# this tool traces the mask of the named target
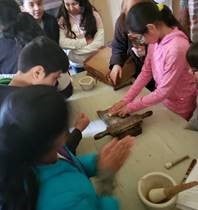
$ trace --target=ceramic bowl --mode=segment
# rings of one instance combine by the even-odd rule
[[[140,179],[138,182],[138,194],[141,200],[148,209],[155,210],[169,210],[174,209],[176,203],[177,197],[178,196],[175,196],[169,200],[161,203],[154,203],[148,200],[148,194],[151,189],[168,187],[176,185],[176,183],[172,177],[171,177],[167,174],[160,172],[153,172],[147,174],[141,178]]]
[[[96,84],[96,81],[93,77],[89,76],[85,76],[83,77],[79,80],[79,84],[83,90],[87,90],[85,91],[93,89]]]

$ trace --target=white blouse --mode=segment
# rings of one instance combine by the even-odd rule
[[[74,16],[70,15],[70,19],[71,27],[72,31],[77,35],[76,39],[68,38],[65,35],[64,30],[60,28],[60,38],[59,43],[62,48],[67,52],[71,65],[73,65],[79,67],[83,67],[83,63],[85,59],[102,46],[104,45],[104,30],[102,20],[99,14],[95,11],[94,10],[94,15],[96,19],[97,29],[97,31],[94,37],[92,42],[88,45],[85,38],[85,31],[80,28],[80,25],[81,15],[78,15]]]

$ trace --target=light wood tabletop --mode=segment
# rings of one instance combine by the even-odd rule
[[[148,110],[152,110],[153,114],[151,117],[144,119],[142,126],[143,132],[141,135],[137,136],[135,145],[127,161],[118,173],[116,179],[117,183],[117,187],[114,194],[120,199],[122,210],[144,210],[146,208],[139,199],[137,193],[137,182],[142,176],[150,172],[158,171],[167,173],[174,178],[177,183],[181,182],[192,159],[198,157],[198,133],[196,132],[185,129],[186,121],[179,116],[170,111],[161,104],[145,109],[138,113],[142,113]],[[96,112],[98,110],[102,110],[106,109],[121,98],[128,89],[130,87],[127,87],[117,91],[113,91],[112,87],[106,85],[98,81],[95,89],[88,91],[82,91],[77,81],[86,73],[81,73],[73,76],[74,93],[68,101],[70,106],[72,123],[77,113],[82,112],[86,113],[89,116],[92,123],[84,132],[84,136],[78,148],[78,154],[83,154],[91,152],[98,152],[103,145],[112,139],[112,137],[107,136],[97,141],[93,139],[94,132],[98,131],[97,123],[99,119]],[[164,164],[168,161],[172,161],[185,155],[189,155],[191,158],[182,162],[169,170],[165,169]],[[143,95],[150,93],[145,89],[140,93]]]

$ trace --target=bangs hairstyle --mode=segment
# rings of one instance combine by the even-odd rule
[[[42,36],[41,36],[34,39],[28,44],[23,48],[19,56],[18,63],[18,70],[19,70],[24,73],[28,71],[32,68],[39,65],[43,67],[47,76],[49,74],[55,72],[56,72],[60,70],[64,73],[68,71],[69,63],[67,55],[64,52],[54,41],[46,37]]]
[[[198,43],[193,43],[188,50],[186,56],[188,62],[190,66],[197,69],[198,72]]]
[[[177,26],[179,29],[185,33],[184,30],[180,24],[174,16],[168,6],[164,5],[163,6],[162,10],[160,11],[157,5],[157,4],[150,2],[142,2],[134,5],[129,11],[126,20],[127,29],[131,32],[142,34],[146,33],[148,31],[147,26],[147,24],[157,24],[158,22],[162,22],[168,26],[169,27],[173,27]]]
[[[130,9],[126,18],[126,22],[127,28],[130,32],[138,33],[139,34],[143,34],[147,32],[147,24],[153,23],[160,20],[159,15],[160,17],[160,13],[157,6],[153,3],[149,2],[142,2],[136,4]]]

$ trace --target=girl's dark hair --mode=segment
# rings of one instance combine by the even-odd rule
[[[67,129],[68,115],[65,102],[62,96],[57,92],[55,88],[46,86],[28,86],[30,87],[19,88],[8,96],[3,103],[0,110],[0,210],[36,210],[37,198],[38,196],[39,182],[36,175],[36,166],[40,160],[52,150],[56,142],[56,138]]]
[[[186,56],[188,62],[190,66],[197,69],[198,72],[198,43],[193,43],[188,50]]]
[[[130,9],[126,18],[126,24],[129,31],[137,33],[142,34],[146,33],[148,31],[147,24],[154,24],[159,22],[163,22],[169,27],[177,27],[185,33],[182,27],[175,17],[174,16],[168,6],[164,5],[163,6],[160,12],[160,10],[157,5],[157,4],[150,2],[142,2],[136,4]]]
[[[1,31],[3,36],[6,38],[16,39],[16,40],[22,47],[33,39],[38,36],[44,35],[44,32],[33,17],[27,13],[21,13],[18,4],[13,0],[1,0],[0,3],[0,26],[2,29]]]
[[[97,28],[96,19],[94,15],[93,11],[96,11],[95,7],[93,7],[89,1],[90,0],[74,0],[79,3],[79,5],[81,8],[81,14],[82,16],[80,26],[85,32],[85,37],[88,38],[93,38],[95,35],[97,31]],[[69,20],[69,14],[66,8],[65,9],[64,0],[63,2],[58,13],[58,18],[63,17],[63,25],[66,31],[66,37],[73,38],[75,39],[76,38],[76,34],[72,31],[71,26],[71,24]]]
[[[68,57],[67,56],[57,43],[47,37],[41,36],[34,39],[25,46],[22,50],[19,56],[18,61],[18,70],[19,70],[24,73],[28,71],[32,68],[36,66],[40,65],[44,68],[46,76],[47,75],[58,71],[62,71],[64,73],[68,71],[69,65]]]
[[[124,11],[124,1],[122,1],[121,8],[121,13],[118,19],[120,27],[120,28],[123,32],[124,34],[126,30],[127,32],[126,21],[126,11]],[[150,2],[155,3],[155,1],[153,0],[142,0],[139,2]]]

